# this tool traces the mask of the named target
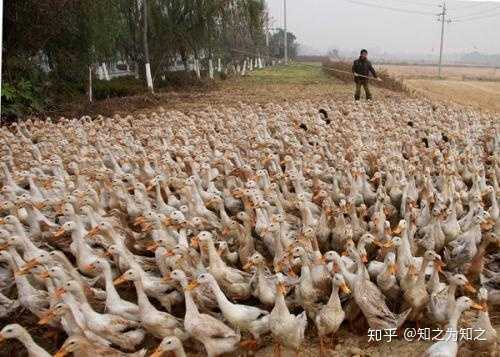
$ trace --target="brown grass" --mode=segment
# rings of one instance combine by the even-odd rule
[[[444,67],[442,73],[444,80],[437,77],[437,67],[433,66],[399,65],[381,65],[380,67],[404,83],[405,86],[415,92],[416,95],[421,95],[436,100],[453,102],[465,105],[469,105],[478,109],[495,111],[500,112],[500,69],[477,67]]]
[[[496,111],[500,113],[500,82],[470,81],[446,80],[420,79],[410,79],[405,81],[406,85],[411,88],[415,89],[417,93],[436,100],[455,102],[461,104],[470,105],[476,108]]]
[[[500,80],[500,68],[472,67],[465,67],[454,66],[452,67],[443,67],[442,75],[445,79],[464,80],[462,79]],[[438,74],[438,66],[399,65],[379,65],[378,68],[382,68],[396,77],[402,79],[412,79],[433,78],[437,78]]]

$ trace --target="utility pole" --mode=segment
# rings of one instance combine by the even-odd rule
[[[148,15],[147,0],[143,0],[143,44],[144,52],[145,66],[145,70],[146,80],[148,89],[152,94],[154,91],[150,65],[149,54],[148,39],[147,35],[148,29]]]
[[[287,15],[286,0],[283,0],[284,18],[284,62],[286,66],[288,63],[288,52],[287,33]]]
[[[438,77],[441,78],[442,68],[442,58],[444,42],[444,37],[445,21],[450,22],[452,21],[450,20],[446,20],[446,11],[447,11],[445,2],[443,2],[442,8],[442,12],[438,15],[441,17],[437,20],[442,22],[441,23],[441,38],[440,45],[439,62]]]

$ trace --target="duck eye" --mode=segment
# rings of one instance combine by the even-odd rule
[[[173,342],[170,341],[168,341],[167,344],[169,345]]]

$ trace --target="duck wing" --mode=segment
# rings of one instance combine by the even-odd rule
[[[200,314],[197,323],[193,327],[189,333],[196,336],[202,336],[212,338],[222,338],[233,337],[237,335],[235,331],[219,320],[209,315],[205,314]]]
[[[248,284],[252,276],[251,274],[241,271],[237,269],[228,267],[225,271],[225,278],[228,282],[233,284],[236,283],[241,283],[243,282]]]

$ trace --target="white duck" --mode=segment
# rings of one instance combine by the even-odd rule
[[[315,324],[318,331],[320,342],[320,354],[324,356],[324,340],[325,336],[335,333],[342,323],[345,317],[345,313],[341,305],[339,294],[339,288],[346,294],[350,293],[350,290],[347,286],[342,275],[337,273],[332,277],[332,291],[329,299],[326,305],[324,305],[315,317]]]
[[[225,318],[233,327],[245,331],[249,331],[256,340],[259,339],[260,335],[269,331],[269,324],[268,311],[257,308],[257,307],[239,304],[234,304],[229,301],[213,276],[208,273],[203,273],[198,276],[196,281],[200,284],[206,284],[211,288],[217,299],[219,307]]]
[[[458,326],[458,322],[463,312],[473,307],[482,309],[482,307],[476,304],[468,297],[462,296],[457,300],[455,308],[449,319],[445,335],[443,336],[441,340],[435,343],[424,352],[423,357],[456,357],[458,350],[458,342],[456,337]]]
[[[238,347],[241,336],[219,320],[209,315],[200,313],[192,297],[191,292],[195,287],[195,283],[183,286],[185,295],[185,299],[186,311],[184,319],[184,326],[186,331],[194,338],[201,342],[204,346],[209,357],[214,357],[221,354],[234,352]]]
[[[285,300],[286,289],[284,285],[285,281],[284,276],[280,273],[277,274],[276,294],[275,305],[269,316],[269,324],[278,352],[281,345],[292,348],[297,352],[304,339],[304,335],[307,324],[307,316],[305,311],[296,316],[290,313]]]
[[[88,267],[88,270],[96,270],[104,274],[106,294],[106,309],[112,314],[117,315],[129,320],[140,322],[139,311],[139,307],[135,304],[121,298],[115,288],[113,281],[113,275],[111,267],[108,261],[103,259],[98,259]]]
[[[115,279],[114,283],[119,284],[125,281],[133,281],[135,286],[138,298],[139,316],[142,326],[149,332],[155,336],[161,338],[172,335],[183,336],[182,332],[179,328],[180,325],[178,320],[173,316],[165,312],[157,310],[151,303],[145,292],[140,274],[132,268],[119,277]]]
[[[497,332],[492,326],[488,310],[488,291],[484,288],[480,288],[478,294],[479,305],[481,306],[478,317],[472,325],[473,337],[469,342],[469,348],[473,351],[489,352],[492,356],[497,350],[498,341]]]

